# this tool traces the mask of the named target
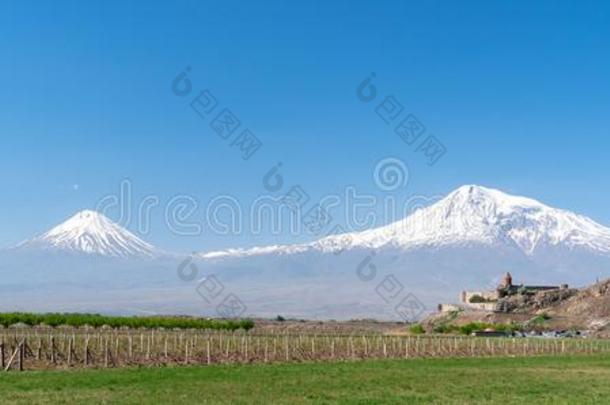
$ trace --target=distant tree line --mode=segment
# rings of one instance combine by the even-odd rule
[[[246,319],[240,320],[226,320],[164,316],[150,316],[146,317],[134,316],[130,317],[114,316],[106,316],[98,314],[63,313],[50,313],[40,314],[17,312],[11,313],[0,313],[0,325],[7,327],[17,324],[23,324],[31,326],[46,325],[53,327],[64,325],[76,327],[87,326],[98,328],[104,326],[115,328],[125,327],[134,328],[201,329],[224,330],[234,331],[240,329],[248,330],[254,327],[254,322]]]

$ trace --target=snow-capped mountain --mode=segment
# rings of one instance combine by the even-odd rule
[[[432,311],[440,302],[455,302],[462,291],[495,288],[502,274],[510,270],[516,283],[582,286],[610,276],[610,230],[588,218],[529,199],[478,186],[463,186],[433,204],[417,210],[404,219],[379,228],[328,237],[309,243],[203,253],[194,257],[160,255],[151,260],[99,260],[108,257],[148,257],[157,255],[157,250],[98,213],[85,210],[48,232],[22,244],[20,248],[80,253],[76,255],[16,254],[12,251],[0,251],[0,291],[12,310],[61,311],[150,311],[215,316],[218,304],[227,296],[237,296],[247,309],[245,316],[287,316],[301,318],[334,319],[375,318],[383,319],[414,319]],[[211,274],[223,295],[212,301],[200,283]],[[411,312],[405,318],[404,301]]]
[[[529,256],[550,249],[581,249],[597,254],[610,255],[610,229],[603,226],[586,217],[567,211],[550,207],[532,199],[507,194],[497,190],[474,185],[467,185],[459,188],[431,206],[419,209],[403,220],[378,228],[361,232],[330,236],[309,244],[261,247],[249,249],[234,249],[199,254],[202,259],[214,259],[272,254],[291,254],[309,251],[331,252],[347,248],[377,249],[390,248],[406,251],[421,248],[438,248],[450,246],[497,246],[514,247]]]
[[[267,312],[278,311],[296,316],[327,318],[349,318],[365,316],[397,318],[396,307],[405,296],[414,297],[430,312],[441,302],[455,302],[462,291],[495,288],[502,274],[509,270],[519,283],[583,286],[610,275],[610,230],[590,219],[565,210],[550,207],[532,199],[510,195],[497,190],[474,185],[468,185],[459,188],[434,204],[418,209],[402,220],[375,229],[326,237],[311,243],[229,250],[199,254],[203,267],[231,282],[233,288],[242,287],[251,307]]]
[[[30,249],[59,252],[94,255],[123,258],[146,257],[155,257],[158,253],[157,249],[101,214],[90,210],[83,210],[49,231],[24,242],[14,248],[19,250]]]

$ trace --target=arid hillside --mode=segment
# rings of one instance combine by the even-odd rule
[[[502,311],[487,311],[466,309],[457,311],[434,314],[425,320],[422,324],[427,331],[438,330],[440,325],[450,325],[461,326],[473,322],[481,322],[493,324],[519,324],[524,330],[537,331],[559,331],[572,330],[585,331],[598,336],[610,337],[610,279],[582,289],[568,289],[545,291],[541,291],[534,294],[518,294],[501,299],[498,306]]]

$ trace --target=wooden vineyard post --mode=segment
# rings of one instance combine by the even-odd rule
[[[149,336],[147,336],[147,344],[146,355],[146,359],[147,361],[150,360],[150,356],[151,342],[151,337]]]
[[[245,337],[244,339],[245,343],[245,360],[247,364],[249,361],[249,337]]]
[[[68,348],[68,352],[67,356],[68,366],[69,368],[72,364],[72,360],[73,346],[73,339],[71,338],[69,339]]]
[[[229,353],[231,340],[229,336],[226,341],[225,359],[227,362],[229,359]]]
[[[128,356],[130,361],[134,360],[133,359],[133,338],[131,334],[131,332],[128,337]]]
[[[7,371],[9,371],[16,357],[21,350],[21,347],[22,346],[18,345],[11,356],[4,370]]]
[[[253,355],[254,359],[255,359],[259,358],[257,357],[260,352],[260,347],[261,347],[260,343],[260,339],[257,337],[255,337],[254,340],[255,344],[253,344]]]
[[[55,343],[55,339],[54,336],[51,335],[50,340],[50,349],[51,353],[50,358],[51,356],[51,361],[54,365],[56,362]]]
[[[87,336],[86,340],[85,338],[84,355],[83,353],[84,359],[84,364],[86,368],[89,364],[89,337]]]
[[[269,339],[265,338],[264,356],[264,362],[267,363],[268,361],[268,340]]]
[[[211,363],[210,343],[209,337],[208,338],[206,342],[206,350],[207,364],[210,365]]]
[[[39,361],[41,360],[42,354],[42,338],[39,338],[38,341],[37,349],[36,354],[36,360]]]
[[[184,363],[185,365],[188,364],[189,360],[189,354],[188,341],[185,341],[185,356]],[[180,339],[181,341],[183,340],[181,339]]]
[[[114,362],[116,363],[120,362],[120,339],[118,335],[117,334],[115,341],[115,355],[113,358]]]
[[[164,341],[164,356],[166,362],[168,359],[168,343],[167,336],[166,334]]]
[[[25,351],[25,340],[23,340],[19,346],[18,351],[19,349],[19,371],[23,371],[24,367]]]
[[[316,352],[315,341],[313,337],[311,339],[311,353],[312,359],[315,359],[316,355]]]
[[[2,342],[0,344],[0,359],[1,367],[4,368],[5,366],[5,347],[4,338],[2,338]]]
[[[104,367],[107,368],[108,368],[109,364],[109,351],[108,344],[108,340],[107,337],[104,341]]]

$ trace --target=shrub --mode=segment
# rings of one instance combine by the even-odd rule
[[[461,334],[469,335],[474,332],[483,331],[487,329],[491,329],[496,331],[509,333],[520,329],[520,326],[515,324],[493,324],[481,322],[472,322],[458,328]]]
[[[469,335],[476,331],[481,331],[487,329],[488,325],[488,324],[480,322],[471,322],[471,323],[464,325],[459,328],[460,333],[464,334],[465,335]]]
[[[423,334],[426,332],[421,324],[414,324],[410,326],[409,331],[413,334]]]
[[[454,333],[460,330],[459,329],[458,327],[452,324],[442,324],[440,325],[435,326],[434,331],[436,333],[442,333],[444,334],[449,333]]]
[[[532,318],[529,322],[530,324],[539,325],[543,324],[547,321],[551,319],[551,316],[545,313],[544,313]]]
[[[489,303],[496,302],[496,300],[485,298],[479,295],[473,295],[469,300],[470,303]]]

